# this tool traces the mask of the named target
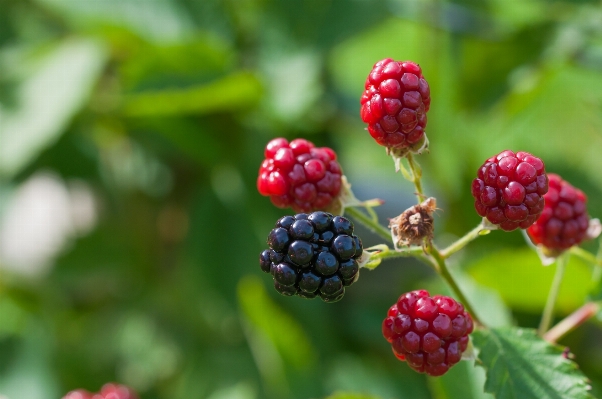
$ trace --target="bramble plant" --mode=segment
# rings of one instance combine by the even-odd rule
[[[382,334],[392,347],[394,356],[418,372],[434,376],[441,376],[462,359],[471,360],[486,370],[485,391],[499,398],[592,398],[587,378],[579,369],[568,350],[554,343],[597,313],[600,303],[588,302],[550,329],[552,317],[568,256],[577,256],[600,269],[601,259],[578,247],[583,241],[596,238],[601,230],[599,220],[588,217],[585,194],[555,174],[547,174],[543,160],[527,152],[504,150],[488,159],[478,168],[470,190],[475,200],[475,211],[483,220],[472,230],[444,249],[436,246],[433,213],[436,209],[436,199],[425,194],[421,183],[422,171],[415,157],[429,149],[425,131],[431,100],[429,86],[418,64],[408,61],[399,62],[388,58],[376,63],[366,79],[360,113],[370,135],[393,158],[396,170],[414,184],[417,203],[397,216],[391,215],[388,228],[379,223],[374,208],[383,203],[377,199],[360,202],[354,195],[331,148],[317,148],[305,139],[287,140],[278,137],[267,144],[257,183],[259,192],[270,197],[275,206],[294,209],[297,215],[281,217],[267,237],[268,248],[260,254],[261,270],[272,275],[276,290],[284,295],[311,299],[318,296],[327,303],[342,300],[346,289],[358,280],[361,268],[373,270],[385,259],[413,256],[432,268],[449,286],[453,297],[432,295],[421,287],[401,295],[395,304],[383,312]],[[448,259],[474,240],[495,230],[511,231],[523,229],[526,240],[539,253],[543,266],[556,262],[556,272],[538,330],[516,327],[490,328],[479,316],[449,269]],[[354,235],[353,224],[346,216],[363,225],[386,241],[381,244],[364,249],[361,240]]]

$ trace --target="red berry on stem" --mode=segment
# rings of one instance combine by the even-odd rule
[[[397,302],[388,311],[382,325],[383,336],[391,345],[395,356],[401,361],[406,361],[410,367],[419,372],[428,374],[432,376],[439,376],[445,374],[451,366],[460,361],[462,354],[466,349],[468,344],[468,335],[473,331],[474,325],[470,314],[465,311],[463,306],[450,297],[438,295],[431,297],[427,290],[418,290],[402,294]]]
[[[342,172],[335,152],[328,147],[316,148],[314,144],[304,139],[296,139],[289,142],[283,138],[277,138],[270,141],[267,145],[264,152],[266,158],[261,165],[257,182],[257,186],[259,193],[265,196],[269,196],[273,204],[281,208],[291,207],[295,212],[309,212],[317,210],[328,210],[339,196],[342,185]]]
[[[551,252],[559,253],[575,245],[579,245],[585,238],[589,225],[589,218],[586,207],[587,199],[586,195],[556,174],[548,174],[549,182],[549,191],[543,196],[545,204],[541,215],[532,226],[528,228],[527,232],[532,242],[537,245],[542,245]]]
[[[360,114],[363,121],[368,124],[368,131],[378,144],[390,148],[407,148],[423,139],[426,123],[426,113],[429,109],[431,100],[429,86],[422,74],[421,68],[415,63],[408,61],[397,61],[387,58],[376,63],[366,80],[365,89],[360,101],[361,105]]]
[[[509,150],[505,150],[499,154],[488,159],[478,170],[477,177],[472,181],[471,192],[475,200],[475,208],[478,214],[505,231],[511,231],[518,228],[525,229],[532,225],[541,214],[544,208],[544,201],[543,196],[548,190],[548,180],[542,160],[526,152],[519,152],[515,153]]]

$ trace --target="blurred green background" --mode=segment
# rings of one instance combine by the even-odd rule
[[[275,220],[290,211],[277,209],[256,191],[255,183],[265,144],[273,137],[304,138],[335,149],[357,197],[387,200],[378,211],[383,224],[414,203],[413,187],[396,173],[384,149],[373,142],[359,119],[359,100],[368,71],[377,60],[388,57],[419,62],[431,86],[432,102],[427,129],[431,152],[418,158],[423,167],[426,192],[438,198],[436,242],[444,246],[480,222],[472,206],[469,185],[483,160],[505,149],[529,151],[544,159],[548,168],[587,192],[590,216],[602,216],[602,3],[597,0],[428,0],[0,0],[0,393],[11,399],[57,399],[75,387],[97,391],[104,382],[117,381],[133,387],[145,399],[220,399],[323,398],[339,392],[353,392],[362,398],[482,398],[483,371],[464,361],[441,379],[426,379],[395,359],[379,328],[388,308],[404,291],[426,287],[435,292],[447,292],[437,276],[412,259],[389,260],[373,271],[365,271],[340,303],[329,304],[279,296],[258,266],[258,255]],[[492,232],[452,258],[455,275],[490,325],[517,324],[536,327],[554,271],[543,267],[520,233]],[[599,396],[602,392],[602,318],[596,319],[564,338]],[[600,290],[592,281],[592,267],[573,259],[568,267],[557,309],[559,318],[580,306],[589,294]],[[355,228],[368,247],[381,241],[359,226]],[[597,252],[597,242],[584,247]]]

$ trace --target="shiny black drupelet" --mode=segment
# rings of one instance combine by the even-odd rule
[[[272,274],[276,290],[286,296],[297,295],[301,297],[311,299],[319,296],[324,302],[336,302],[344,296],[346,286],[353,284],[359,278],[359,266],[358,261],[362,254],[362,241],[353,234],[353,223],[342,216],[335,216],[326,212],[318,211],[310,214],[302,213],[292,216],[282,216],[268,235],[267,242],[270,248],[263,251],[260,255],[260,263],[262,271]]]

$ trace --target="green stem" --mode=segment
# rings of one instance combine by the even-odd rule
[[[477,238],[482,235],[488,234],[492,229],[489,227],[482,221],[479,225],[462,237],[455,242],[450,245],[446,248],[440,251],[440,254],[442,258],[446,259],[463,248],[469,243]]]
[[[600,309],[600,304],[593,302],[588,302],[571,314],[562,320],[543,335],[544,339],[552,343],[555,343],[567,334],[584,323],[589,319],[597,314]]]
[[[429,266],[434,266],[430,259],[425,253],[423,248],[419,246],[411,246],[398,250],[394,250],[388,249],[373,253],[370,257],[370,261],[377,260],[382,260],[403,257],[414,257],[422,261]]]
[[[559,256],[556,260],[556,271],[554,277],[546,303],[538,330],[538,334],[543,337],[550,325],[552,320],[555,305],[564,274],[566,264],[569,256],[566,253]]]
[[[569,250],[569,251],[571,255],[574,255],[578,257],[591,264],[599,267],[602,266],[602,259],[599,258],[599,256],[597,257],[591,253],[579,247],[575,246]]]
[[[386,228],[363,213],[356,208],[352,207],[348,207],[344,209],[346,213],[347,213],[358,222],[374,232],[389,242],[392,242],[391,231]]]
[[[421,181],[421,170],[419,164],[415,161],[412,153],[408,152],[406,156],[410,169],[412,173],[413,180],[413,184],[415,185],[416,190],[416,194],[418,197],[418,201],[419,203],[425,200],[426,196],[424,195],[422,186]]]
[[[447,283],[461,303],[463,304],[465,308],[471,315],[475,323],[482,325],[483,324],[475,313],[474,309],[466,297],[463,293],[453,277],[450,273],[444,258],[442,256],[436,247],[429,242],[427,245],[427,252],[431,255],[434,265],[439,273]]]
[[[594,283],[594,287],[599,287],[602,279],[602,267],[602,239],[600,239],[599,244],[598,251],[596,257],[597,262],[598,260],[597,266],[599,267],[594,267],[594,270],[592,275],[592,279]]]

